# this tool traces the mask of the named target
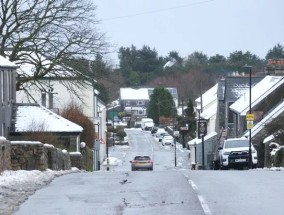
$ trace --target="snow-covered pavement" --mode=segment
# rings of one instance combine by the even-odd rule
[[[21,203],[22,203],[31,195],[37,190],[43,187],[51,182],[55,178],[62,175],[71,173],[80,172],[77,168],[72,168],[71,170],[57,171],[48,170],[46,171],[40,171],[36,170],[30,171],[21,170],[17,171],[5,171],[0,174],[0,215],[9,215],[13,213]]]

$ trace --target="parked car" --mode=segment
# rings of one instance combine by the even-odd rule
[[[167,135],[170,135],[166,132],[164,133],[162,133],[158,136],[159,142],[162,142],[163,137]]]
[[[165,133],[167,133],[165,129],[163,128],[158,128],[156,134],[157,139],[160,135],[160,134]]]
[[[166,145],[174,145],[174,138],[170,135],[164,135],[161,141],[163,146]]]
[[[152,172],[153,168],[153,162],[150,157],[151,156],[135,156],[133,160],[129,162],[131,163],[131,169],[132,171],[141,170],[151,170]]]
[[[249,140],[246,138],[232,138],[224,141],[223,147],[219,147],[219,157],[220,167],[221,169],[234,168],[238,168],[249,167]],[[257,163],[257,152],[253,146],[252,144],[251,146],[252,160],[253,167],[256,167]]]
[[[151,131],[151,134],[154,135],[155,135],[158,130],[158,128],[157,127],[153,127]]]
[[[145,130],[150,131],[154,126],[154,124],[153,119],[149,118],[142,118],[141,120],[141,124],[142,130]]]

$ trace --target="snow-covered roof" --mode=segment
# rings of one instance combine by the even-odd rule
[[[216,101],[214,102],[212,106],[205,110],[200,114],[200,117],[204,119],[209,119],[215,115],[217,114],[217,98],[216,96]]]
[[[26,76],[30,76],[28,77],[35,76],[33,75],[37,72],[36,69],[35,64],[38,64],[38,62],[41,62],[43,68],[49,68],[52,63],[52,61],[42,54],[36,53],[32,51],[23,51],[25,52],[21,52],[21,54],[26,56],[27,57],[23,60],[19,60],[12,63],[17,67],[18,67],[17,72],[19,75]],[[61,64],[62,65],[55,65],[52,70],[52,73],[48,73],[43,77],[75,77],[78,75],[82,75],[82,74],[75,70],[65,65]],[[6,53],[9,54],[9,52]]]
[[[216,99],[217,99],[217,92],[218,84],[215,84],[213,87],[208,90],[203,94],[202,95],[202,106],[204,107],[212,102]],[[197,106],[196,108],[199,109],[201,109],[201,97],[199,97],[194,101],[199,104]]]
[[[120,88],[120,99],[123,100],[149,100],[149,97],[148,88],[140,88],[136,89],[132,88]]]
[[[198,144],[202,143],[202,139],[194,138],[193,140],[189,141],[188,142],[189,147],[191,145]],[[204,141],[208,140],[213,137],[217,135],[217,133],[216,132],[212,132],[208,134],[204,137]]]
[[[75,77],[76,75],[76,74],[72,68],[65,66],[60,65],[56,65],[53,69],[53,72],[51,73],[46,74],[44,77]],[[36,69],[35,65],[31,63],[19,63],[20,67],[17,71],[18,74],[22,74],[26,76],[34,76]],[[52,62],[49,60],[43,57],[42,56],[43,66],[43,67],[48,68]]]
[[[44,107],[39,105],[30,105],[19,105],[17,108],[16,115],[15,132],[24,132],[35,131],[56,132],[80,132],[84,131],[82,127],[58,115]]]
[[[11,68],[9,67],[15,68],[19,67],[18,66],[4,57],[2,56],[0,56],[0,67],[6,67]]]
[[[275,139],[274,135],[272,134],[270,135],[263,140],[263,142],[264,144]]]
[[[265,127],[265,125],[266,125],[272,121],[282,113],[283,113],[284,109],[284,101],[282,101],[279,105],[268,114],[259,122],[255,125],[254,126],[251,130],[251,137],[253,137],[255,135]],[[247,136],[249,135],[249,131],[248,131],[242,136]]]
[[[171,67],[177,62],[175,60],[171,60],[167,62],[163,67],[165,69],[167,67]]]
[[[284,77],[280,76],[267,76],[264,78],[251,89],[251,106],[253,107],[256,105],[268,95],[284,83]],[[234,103],[230,106],[230,109],[239,114],[243,116],[249,111],[249,87],[248,89],[246,88],[245,94],[241,97]]]

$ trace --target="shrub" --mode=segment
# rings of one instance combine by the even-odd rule
[[[275,153],[274,158],[274,166],[279,167],[283,167],[284,165],[284,147],[282,147]]]
[[[64,108],[61,114],[61,116],[83,127],[83,131],[81,135],[81,141],[86,143],[89,147],[92,147],[95,135],[95,130],[93,122],[85,115],[84,114],[79,106],[73,103],[71,103]]]
[[[119,130],[116,135],[118,136],[120,140],[124,140],[124,137],[128,136],[127,135],[125,131],[123,130]]]

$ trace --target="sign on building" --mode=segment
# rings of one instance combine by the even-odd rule
[[[204,120],[202,119],[198,121],[198,137],[199,139],[203,137],[201,136],[206,136],[207,132],[207,120]]]

